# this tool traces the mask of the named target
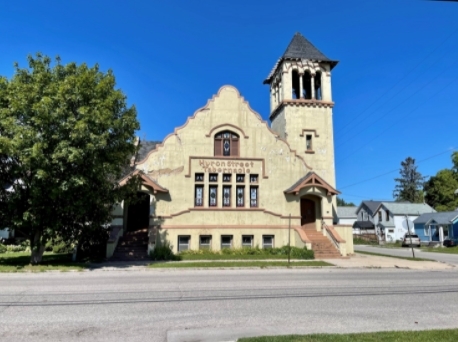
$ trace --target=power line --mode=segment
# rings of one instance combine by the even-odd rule
[[[415,70],[425,61],[440,47],[446,42],[457,32],[458,32],[458,28],[454,31],[444,40],[437,46],[427,55],[412,69],[408,72],[396,82],[393,86],[389,88],[381,95],[367,107],[360,113],[346,124],[346,125],[336,132],[336,134],[340,132],[363,114],[370,108],[398,85],[402,81]],[[382,104],[383,105],[389,101],[399,93],[399,92],[393,96]],[[408,87],[412,82],[411,82],[400,90],[401,91]],[[441,59],[445,54],[440,57]],[[360,121],[361,123],[364,119]],[[372,112],[373,113],[376,111]]]
[[[350,187],[364,183],[372,180],[377,179],[392,173],[400,171],[399,170],[399,168],[392,170],[365,180],[355,183],[343,187],[339,187],[339,189],[342,189]],[[419,164],[428,160],[432,159],[436,157],[444,154],[448,152],[449,153],[454,151],[454,149],[450,149],[450,148],[446,150],[434,155],[428,157],[417,162],[417,164]]]
[[[420,107],[425,104],[428,100],[428,99],[413,109],[404,116],[399,119],[401,120],[396,121],[392,124],[387,127],[383,130],[376,136],[372,139],[364,142],[371,142],[378,138],[385,132],[392,127],[397,124],[401,121],[406,119],[406,117],[407,117]],[[443,89],[448,87],[458,79],[456,78],[450,81],[445,87],[441,88],[439,88],[437,92],[435,92],[431,98],[433,98],[442,91],[443,91]],[[362,147],[349,154],[343,158],[337,161],[339,162],[343,161],[357,152],[363,147],[362,145]],[[458,63],[458,59],[456,62]]]

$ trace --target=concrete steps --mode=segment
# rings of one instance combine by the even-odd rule
[[[146,260],[150,258],[147,253],[149,237],[148,236],[148,229],[141,229],[143,230],[131,231],[127,232],[123,237],[121,237],[115,250],[113,256],[109,259],[112,261],[125,261]]]
[[[312,249],[315,255],[315,258],[320,259],[329,259],[342,258],[340,252],[332,243],[327,237],[323,236],[322,232],[317,231],[313,228],[303,228],[307,236],[311,241],[312,245]]]

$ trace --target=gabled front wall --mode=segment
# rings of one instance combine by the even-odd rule
[[[155,194],[155,215],[150,224],[161,226],[176,251],[176,242],[179,235],[192,235],[191,244],[196,244],[194,236],[212,234],[212,243],[216,248],[221,234],[234,234],[234,241],[250,230],[257,234],[256,241],[263,234],[272,234],[274,228],[276,244],[284,245],[287,238],[290,213],[292,227],[300,227],[300,197],[310,195],[317,200],[317,229],[323,217],[328,225],[332,225],[333,197],[327,195],[323,189],[316,187],[303,188],[298,195],[284,194],[284,191],[311,170],[302,157],[292,151],[288,144],[269,128],[259,115],[253,111],[240,95],[236,89],[230,86],[225,86],[210,100],[206,106],[199,110],[161,144],[136,166],[163,187],[169,189],[169,194]],[[229,130],[239,135],[240,157],[214,157],[214,135],[225,130]],[[194,207],[195,173],[204,173],[204,188],[204,199],[202,207]],[[240,173],[245,174],[245,208],[236,208],[236,175]],[[209,173],[218,173],[218,181],[214,184],[218,186],[218,207],[209,207]],[[252,208],[249,201],[250,174],[258,174],[258,207]],[[232,185],[231,208],[222,207],[222,185]],[[224,173],[232,173],[231,183],[223,183],[222,177]]]

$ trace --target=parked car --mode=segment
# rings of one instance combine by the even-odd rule
[[[458,239],[454,238],[448,238],[443,241],[443,246],[446,247],[454,247],[458,246]]]
[[[403,239],[402,242],[402,247],[411,246],[415,246],[420,247],[421,245],[421,241],[418,235],[412,234],[406,234]]]

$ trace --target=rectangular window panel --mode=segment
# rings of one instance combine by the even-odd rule
[[[217,182],[218,174],[209,174],[209,181],[212,182]]]
[[[223,182],[231,182],[231,174],[223,174]]]
[[[189,249],[190,237],[191,236],[178,236],[178,251],[184,251]]]
[[[199,185],[195,187],[195,206],[203,206],[203,186]]]
[[[252,247],[253,245],[253,236],[251,235],[245,235],[243,236],[242,237],[242,247]]]
[[[199,249],[211,249],[211,236],[200,236],[199,239]]]
[[[250,207],[257,207],[258,205],[258,187],[250,187]]]
[[[237,174],[236,177],[236,182],[243,183],[245,180],[245,175],[243,174]]]
[[[389,221],[389,212],[390,211],[386,210],[386,221]]]
[[[230,248],[232,247],[232,243],[233,237],[232,235],[225,235],[221,236],[221,248]]]
[[[215,186],[210,186],[209,191],[209,206],[217,206],[217,187]]]
[[[227,186],[226,186],[224,187],[223,188],[223,206],[228,207],[231,205],[231,187]]]
[[[229,138],[225,138],[224,140],[223,138],[223,155],[226,156],[230,156],[231,154],[231,142]]]
[[[204,174],[202,173],[196,173],[195,176],[195,181],[198,182],[203,182],[204,180]]]
[[[274,244],[274,236],[270,235],[264,235],[263,238],[263,247],[264,249],[269,248],[273,248]]]
[[[250,177],[250,183],[258,183],[258,175],[256,174],[251,174]]]
[[[236,193],[237,201],[237,207],[244,207],[244,187],[237,187]]]
[[[312,135],[306,135],[306,149],[308,150],[312,150]]]

